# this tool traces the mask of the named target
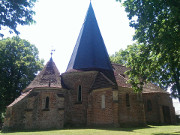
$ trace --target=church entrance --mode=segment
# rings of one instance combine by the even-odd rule
[[[169,124],[171,123],[170,108],[167,106],[162,106],[163,113],[164,119],[164,123]]]

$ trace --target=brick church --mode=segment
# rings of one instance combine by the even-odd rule
[[[156,124],[164,124],[162,123],[172,124],[176,122],[174,108],[169,94],[160,88],[153,84],[148,84],[144,86],[142,93],[135,93],[132,88],[127,82],[128,76],[124,74],[128,69],[124,66],[117,64],[113,64],[110,62],[108,54],[102,37],[97,22],[91,3],[90,4],[85,19],[68,65],[66,72],[60,75],[60,74],[52,58],[47,62],[44,68],[29,85],[16,100],[7,107],[6,118],[4,124],[4,128],[17,129],[37,129],[60,128],[67,126],[134,126],[138,126],[155,123]]]

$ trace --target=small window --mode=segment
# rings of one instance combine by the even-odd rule
[[[101,98],[101,108],[104,109],[105,107],[105,95],[102,95]]]
[[[129,94],[126,94],[126,106],[129,107],[130,107],[130,105]]]
[[[77,98],[78,102],[82,102],[82,89],[81,85],[79,85],[78,90],[78,97]]]
[[[151,100],[147,100],[147,111],[152,111],[152,105]]]
[[[45,108],[45,109],[49,109],[49,97],[46,97]]]

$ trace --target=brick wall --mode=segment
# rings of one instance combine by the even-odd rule
[[[175,113],[174,108],[172,103],[172,99],[169,96],[169,94],[163,93],[143,93],[143,99],[145,107],[145,114],[147,123],[151,124],[154,123],[167,123],[164,121],[163,106],[165,106],[169,107],[170,111],[170,123],[167,124],[172,124],[176,123]],[[150,100],[152,104],[152,109],[150,112],[148,109],[147,101]]]
[[[62,128],[64,123],[64,96],[63,98],[64,93],[61,91],[45,90],[41,90],[36,98],[37,98],[35,104],[34,103],[34,108],[32,112],[31,111],[34,121],[34,125],[40,129],[55,128]],[[47,96],[49,99],[49,107],[47,108],[45,107]]]
[[[119,106],[119,122],[120,126],[137,126],[144,125],[146,124],[145,120],[144,107],[141,96],[135,93],[134,93],[132,89],[128,88],[119,87],[119,102],[118,100]],[[129,102],[127,106],[127,103],[126,94],[130,95],[129,96]]]
[[[113,95],[112,88],[103,88],[105,89],[100,89],[94,90],[92,91],[89,97],[88,116],[88,125],[113,125],[114,121],[113,112],[114,105],[113,107],[113,98],[112,93]],[[106,97],[105,98],[104,101],[105,101],[104,105],[102,105],[102,96]]]
[[[12,106],[7,108],[7,113],[6,119],[4,125],[5,128],[22,129],[39,129],[58,128],[63,128],[64,122],[64,99],[63,94],[64,96],[64,90],[62,89],[47,88],[41,89],[43,88],[39,89],[35,89],[26,97]],[[49,97],[49,107],[45,108],[46,97]]]
[[[63,82],[68,89],[69,89],[68,92],[66,99],[65,117],[65,124],[70,125],[78,126],[79,125],[86,125],[87,123],[87,112],[88,100],[88,96],[89,92],[97,73],[96,71],[86,71],[88,72],[83,72],[65,73],[62,76],[62,78]],[[82,101],[80,102],[78,102],[78,92],[79,86],[81,86],[82,94]]]

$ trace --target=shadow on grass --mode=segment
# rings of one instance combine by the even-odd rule
[[[172,133],[156,133],[152,135],[180,135],[180,132],[176,132]]]
[[[155,127],[148,126],[145,126],[141,127],[105,127],[107,128],[101,127],[103,128],[99,127],[98,128],[96,127],[90,129],[93,129],[105,130],[118,131],[122,131],[133,132],[135,130],[140,129],[144,129],[153,128]]]
[[[43,132],[47,131],[60,130],[79,130],[90,129],[103,130],[118,131],[122,131],[133,132],[134,130],[141,129],[154,128],[150,126],[138,127],[129,127],[125,128],[119,127],[97,127],[93,126],[95,127],[70,127],[66,128],[68,127],[61,129],[36,129],[30,130],[26,129],[28,130],[24,129],[25,130],[19,129],[13,129],[2,131],[0,133],[11,133],[26,132]]]
[[[30,130],[14,129],[2,131],[0,131],[0,133],[11,133],[26,132],[42,132],[58,130],[84,130],[89,129],[104,130],[115,131],[119,131],[134,132],[135,130],[142,129],[156,128],[156,126],[167,126],[165,125],[146,125],[148,126],[134,127],[106,127],[108,126],[104,127],[103,126],[101,127],[96,126],[90,127],[79,126],[75,127],[73,126],[62,128],[64,129],[36,129]],[[155,133],[152,135],[180,135],[180,131],[172,133]],[[175,124],[177,125],[173,125],[176,126],[180,125],[180,124]]]
[[[4,134],[9,133],[14,133],[27,132],[44,132],[48,131],[46,132],[56,130],[62,130],[60,129],[30,129],[32,130],[28,129],[10,129],[12,130],[8,130],[2,131],[4,130],[0,131],[0,133],[6,133]]]

